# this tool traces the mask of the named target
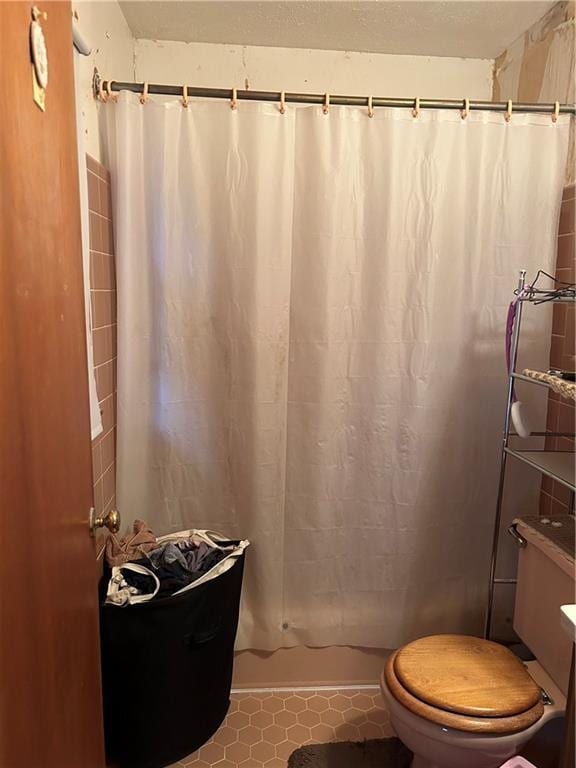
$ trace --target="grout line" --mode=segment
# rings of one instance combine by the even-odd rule
[[[102,326],[97,326],[99,327],[92,329],[95,330],[100,330],[106,328],[112,328],[116,326],[117,326],[117,322]]]
[[[115,423],[108,431],[104,433],[104,432],[99,435],[96,439],[100,442],[110,434],[116,427]]]
[[[110,504],[110,503],[115,496],[115,491],[110,497],[107,502],[103,503],[103,512]]]
[[[115,426],[112,426],[107,432],[103,433],[102,433],[96,438],[94,439],[98,439],[100,441],[109,435],[115,428]]]
[[[289,693],[301,692],[355,690],[380,690],[380,686],[376,684],[367,684],[363,685],[357,684],[355,685],[345,685],[321,686],[317,685],[309,686],[287,687],[273,687],[232,689],[230,694],[276,693],[284,692]]]

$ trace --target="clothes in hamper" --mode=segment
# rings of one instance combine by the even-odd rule
[[[142,559],[136,563],[146,567],[151,567],[160,582],[160,587],[154,599],[159,599],[170,596],[192,582],[192,574],[178,563],[174,562],[153,567],[148,560]],[[130,577],[125,578],[130,585]]]
[[[147,554],[147,557],[154,568],[159,568],[166,565],[170,565],[174,563],[177,563],[186,571],[190,570],[186,559],[178,546],[173,543],[166,543],[153,550]]]
[[[196,543],[189,540],[177,542],[176,546],[182,552],[187,564],[188,569],[193,573],[202,572],[206,572],[211,566],[210,562],[206,563],[206,559],[211,557],[216,550],[204,542]],[[215,560],[212,565],[219,561]]]
[[[167,542],[146,555],[147,564],[155,569],[172,566],[177,563],[181,568],[192,576],[191,581],[205,573],[227,555],[227,551],[213,547],[204,542],[195,542],[191,540],[176,542]]]
[[[168,542],[158,547],[135,563],[151,569],[160,581],[160,587],[154,599],[159,599],[170,596],[187,586],[207,572],[227,555],[226,551],[212,547],[203,542],[198,543],[189,540],[181,542]],[[140,574],[127,571],[122,574],[128,585],[140,588],[142,583]]]
[[[119,539],[113,533],[108,537],[106,543],[106,558],[108,563],[111,567],[115,566],[119,566],[127,562],[136,560],[140,558],[145,554],[158,546],[155,534],[150,529],[145,522],[137,519],[134,523],[132,533],[125,536]]]
[[[156,585],[152,576],[142,573],[137,572],[120,567],[120,577],[126,584],[133,594],[138,594],[143,595],[148,594],[152,594]],[[145,561],[140,561],[140,564],[145,564]]]

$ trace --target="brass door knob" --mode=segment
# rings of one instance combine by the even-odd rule
[[[89,524],[90,528],[90,535],[94,536],[97,529],[106,527],[111,533],[118,533],[120,529],[121,520],[119,512],[116,510],[110,510],[105,516],[96,516],[94,508],[91,508]]]

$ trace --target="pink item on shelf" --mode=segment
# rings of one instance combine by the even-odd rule
[[[538,768],[534,764],[522,757],[514,757],[504,763],[500,768]]]

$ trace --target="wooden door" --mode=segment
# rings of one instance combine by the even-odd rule
[[[25,2],[0,2],[0,638],[0,767],[5,768],[100,768],[104,766],[99,661],[97,582],[93,545],[88,528],[88,514],[92,502],[90,438],[75,118],[70,3],[39,1],[40,9],[49,15],[42,23],[47,45],[49,73],[45,113],[33,103],[29,34],[32,4]]]

